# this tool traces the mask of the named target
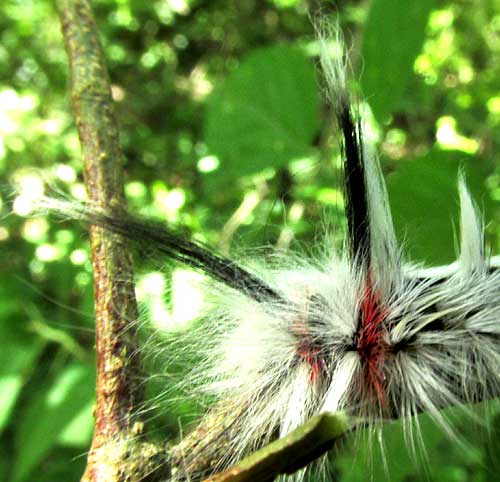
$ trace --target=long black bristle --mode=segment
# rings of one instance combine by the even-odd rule
[[[102,211],[83,208],[79,212],[79,217],[90,224],[96,225],[128,239],[150,250],[167,255],[170,258],[201,272],[222,283],[254,299],[259,302],[268,301],[283,303],[282,297],[264,281],[235,262],[205,247],[200,243],[188,239],[185,235],[177,233],[162,224],[150,221],[141,220],[130,215],[118,216],[108,214]]]
[[[356,260],[366,260],[370,253],[370,232],[368,200],[361,133],[359,123],[354,120],[348,101],[343,101],[340,106],[338,114],[338,121],[343,137],[342,153],[344,166],[344,177],[346,204],[346,215],[348,226],[348,234],[349,246],[352,258]]]

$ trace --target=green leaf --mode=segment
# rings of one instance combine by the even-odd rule
[[[367,480],[366,473],[368,469],[372,482],[425,481],[489,481],[498,480],[498,471],[490,472],[494,465],[488,464],[488,453],[497,460],[497,453],[493,444],[499,434],[494,428],[485,436],[484,428],[491,425],[493,404],[489,401],[490,407],[486,403],[466,408],[456,406],[444,410],[440,413],[458,436],[459,444],[456,438],[451,437],[427,414],[421,414],[416,417],[413,429],[413,440],[409,437],[408,422],[400,420],[385,424],[382,428],[383,446],[376,442],[373,437],[373,433],[359,431],[348,436],[342,450],[335,455],[335,466],[342,482],[355,482]],[[476,418],[471,421],[471,410],[475,412]],[[474,479],[466,475],[474,473]],[[484,450],[479,449],[484,444]],[[353,463],[353,457],[357,463]]]
[[[87,459],[86,452],[81,449],[67,449],[59,448],[52,451],[50,457],[43,464],[43,469],[36,471],[36,477],[33,477],[33,482],[66,482],[79,481],[84,473]]]
[[[0,445],[0,480],[8,481],[7,475],[10,469],[11,465],[8,455],[8,451],[7,450],[8,446],[5,442]]]
[[[22,385],[22,373],[14,373],[10,374],[2,373],[0,376],[0,392],[2,396],[0,400],[0,428],[4,429],[10,418],[11,413],[21,389]],[[25,356],[24,358],[27,362],[30,356]]]
[[[64,429],[61,433],[57,442],[62,446],[83,448],[87,446],[93,432],[93,422],[94,420],[93,415],[95,403],[93,397],[86,405],[81,407],[75,417]]]
[[[0,325],[0,338],[2,341],[2,347],[0,351],[0,431],[4,429],[9,421],[11,414],[24,382],[27,374],[43,348],[43,342],[23,332],[19,329],[19,318],[12,316],[2,317],[3,321]]]
[[[473,158],[461,152],[432,150],[424,157],[403,164],[387,178],[389,195],[395,225],[399,240],[402,242],[412,261],[422,261],[429,265],[449,263],[455,259],[458,247],[456,234],[459,228],[459,207],[457,183],[459,170],[462,168],[465,172],[467,185],[476,203],[487,219],[492,206],[492,201],[485,193],[484,183],[490,168],[489,164]]]
[[[54,382],[31,400],[22,419],[16,434],[16,443],[17,459],[15,464],[14,481],[19,482],[26,479],[34,469],[42,460],[54,445],[60,441],[66,441],[77,424],[90,437],[90,431],[88,427],[82,427],[80,418],[85,418],[87,424],[92,424],[91,419],[82,415],[82,412],[88,413],[88,408],[94,397],[94,367],[80,364],[73,364],[64,369],[56,378]]]
[[[371,107],[372,111],[379,122],[384,122],[391,113],[395,111],[403,98],[409,82],[413,73],[413,66],[416,56],[420,53],[425,36],[425,30],[430,13],[436,4],[436,0],[373,0],[363,35],[362,57],[364,64],[361,80],[363,92]]]
[[[211,153],[220,158],[221,166],[210,176],[223,180],[230,180],[242,176],[256,173],[268,167],[280,167],[293,159],[303,157],[311,148],[312,142],[319,126],[319,104],[318,87],[312,62],[302,51],[290,46],[281,45],[255,51],[243,61],[212,96],[208,104],[204,127],[205,139]]]

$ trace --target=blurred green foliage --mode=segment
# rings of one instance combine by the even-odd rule
[[[125,156],[126,192],[132,211],[188,227],[197,236],[226,252],[260,246],[314,251],[325,223],[333,229],[334,240],[342,239],[343,207],[339,169],[338,136],[328,107],[319,95],[321,81],[315,72],[317,46],[303,0],[152,0],[95,0],[94,7],[110,71]],[[65,53],[54,6],[47,0],[4,0],[0,7],[0,211],[0,481],[77,481],[82,472],[92,429],[93,360],[92,278],[86,239],[82,228],[41,218],[27,219],[11,214],[12,189],[42,191],[44,184],[82,200],[84,193],[79,143],[71,114]],[[397,230],[413,261],[429,264],[449,262],[456,253],[457,200],[456,174],[463,167],[476,201],[485,214],[488,245],[493,253],[499,253],[500,147],[500,0],[419,0],[340,1],[323,4],[324,13],[335,12],[350,47],[355,80],[365,95],[371,135],[379,147]],[[400,427],[396,424],[385,429],[388,476],[380,453],[375,458],[373,480],[497,481],[500,417],[494,413],[486,419],[492,431],[483,438],[466,422],[466,448],[448,440],[423,418],[423,438],[429,449],[428,464],[408,462]],[[152,270],[148,266],[138,276],[138,292],[149,320],[167,330],[195,318],[200,304],[197,275],[176,267]],[[367,480],[363,440],[354,440],[338,454],[336,469],[340,481]],[[176,431],[178,414],[192,419],[197,406],[179,403],[156,415],[156,433],[165,438]]]

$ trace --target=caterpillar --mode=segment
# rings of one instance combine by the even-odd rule
[[[127,215],[116,217],[103,210],[52,198],[37,199],[37,209],[100,226],[206,275],[214,282],[210,287],[215,308],[208,316],[201,363],[185,383],[216,399],[199,425],[178,444],[172,454],[172,480],[199,480],[232,465],[275,438],[285,436],[317,413],[342,411],[367,426],[377,426],[385,420],[400,419],[410,422],[414,416],[424,411],[446,430],[447,424],[440,411],[445,407],[477,402],[500,395],[500,258],[485,255],[483,224],[461,174],[457,177],[460,206],[460,255],[455,263],[425,270],[407,263],[395,235],[386,187],[377,158],[365,137],[361,112],[347,85],[344,53],[332,57],[326,36],[319,34],[320,57],[327,93],[341,131],[347,228],[343,251],[326,244],[323,258],[306,261],[283,255],[273,266],[257,262],[248,266],[221,254],[165,226]]]

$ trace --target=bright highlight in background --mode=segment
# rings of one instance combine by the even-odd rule
[[[37,174],[30,173],[16,176],[15,183],[19,192],[19,194],[14,201],[13,205],[13,209],[15,213],[21,216],[25,216],[31,213],[33,209],[33,201],[43,195],[44,191],[44,184],[41,178]]]
[[[203,296],[201,290],[201,284],[204,276],[190,270],[180,269],[176,269],[173,274],[173,308],[172,312],[175,323],[179,326],[183,326],[196,319],[201,312],[203,305]]]
[[[474,154],[478,151],[479,143],[474,139],[468,138],[459,134],[456,129],[457,127],[457,122],[453,117],[445,116],[438,119],[437,124],[437,129],[436,138],[441,147],[445,149],[457,150],[465,152],[469,154]]]
[[[171,307],[167,306],[167,280],[165,274],[158,272],[151,272],[141,278],[137,285],[136,292],[138,300],[146,305],[151,322],[157,328],[164,331],[171,331],[185,327],[199,317],[204,303],[201,287],[203,276],[190,270],[177,268],[173,271],[171,283]]]
[[[210,172],[215,170],[219,167],[220,163],[219,159],[216,156],[210,155],[209,156],[205,156],[199,159],[197,166],[199,171],[205,173]]]

